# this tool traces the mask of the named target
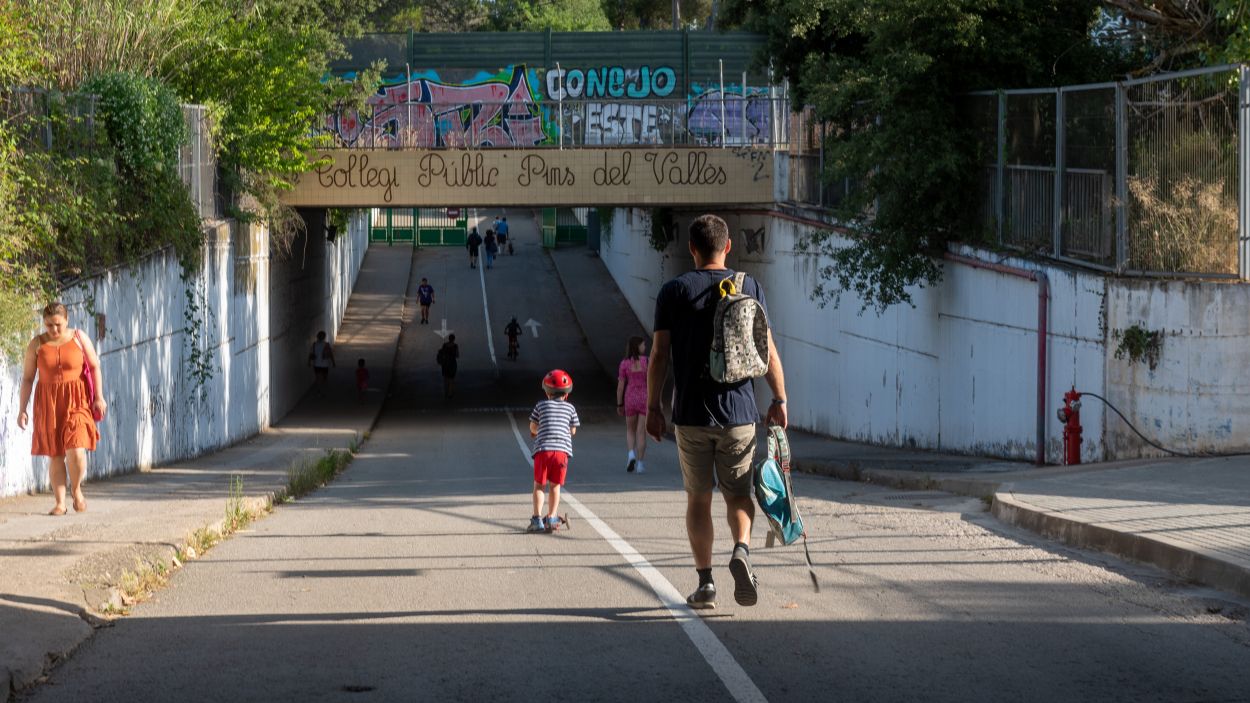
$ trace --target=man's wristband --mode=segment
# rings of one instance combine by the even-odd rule
[[[772,405],[785,405],[787,400],[783,399],[782,399],[774,398],[771,402]]]

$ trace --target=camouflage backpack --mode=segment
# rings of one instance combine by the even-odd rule
[[[768,325],[766,313],[759,301],[742,291],[746,273],[738,272],[719,283],[720,298],[715,309],[713,324],[713,337],[709,359],[709,376],[718,383],[731,384],[765,375],[769,362]]]

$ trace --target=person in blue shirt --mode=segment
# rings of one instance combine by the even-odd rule
[[[725,264],[731,245],[727,223],[712,214],[694,219],[689,228],[689,250],[696,268],[665,283],[657,296],[652,351],[648,368],[647,433],[660,442],[668,428],[660,400],[671,359],[675,388],[673,415],[679,462],[687,495],[686,524],[700,586],[686,599],[691,608],[714,608],[717,601],[711,566],[714,538],[711,510],[713,489],[719,487],[725,501],[734,546],[729,567],[735,582],[734,600],[741,605],[756,605],[758,581],[749,561],[749,541],[754,512],[752,497],[752,461],[756,447],[756,423],[760,422],[751,378],[732,384],[716,383],[707,371],[719,283],[735,274]],[[787,427],[786,393],[781,362],[769,332],[769,366],[765,378],[774,396],[765,417],[768,424]],[[763,290],[749,275],[744,281],[743,291],[765,305]]]
[[[422,278],[421,283],[417,291],[421,313],[421,317],[420,324],[429,324],[429,310],[434,301],[435,290],[428,282],[428,278]]]

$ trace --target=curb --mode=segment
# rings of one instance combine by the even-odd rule
[[[827,476],[847,481],[853,481],[888,486],[905,490],[938,490],[964,496],[979,498],[985,500],[992,498],[1002,485],[1000,481],[990,478],[981,478],[935,475],[927,472],[876,468],[864,465],[856,461],[842,461],[823,459],[813,459],[797,456],[792,459],[793,470],[813,475]]]
[[[1115,530],[1092,523],[1084,522],[1041,509],[1015,498],[1009,486],[994,495],[991,512],[997,519],[1075,547],[1096,550],[1161,568],[1183,579],[1250,598],[1250,569],[1191,547],[1181,547],[1160,539]]]

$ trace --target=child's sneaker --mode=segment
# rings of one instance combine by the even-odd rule
[[[561,521],[558,516],[550,516],[545,519],[545,531],[549,533],[555,531],[560,527]]]
[[[541,532],[545,529],[543,520],[537,516],[533,516],[527,528],[527,532]]]

